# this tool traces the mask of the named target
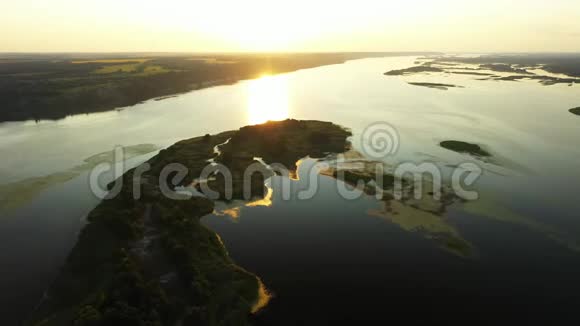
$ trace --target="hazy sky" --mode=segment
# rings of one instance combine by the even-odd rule
[[[483,52],[498,51],[580,51],[580,0],[575,0],[327,0],[231,0],[207,0],[203,1],[181,0],[148,1],[142,0],[28,0],[6,1],[0,7],[0,51],[248,51],[374,51],[421,50]]]

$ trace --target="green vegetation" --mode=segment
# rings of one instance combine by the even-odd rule
[[[98,74],[102,74],[123,73],[131,73],[136,71],[140,65],[139,63],[127,63],[129,64],[108,65],[104,66],[93,71],[93,73]]]
[[[148,162],[152,167],[140,179],[142,197],[134,200],[133,185],[135,169],[124,174],[117,182],[123,181],[121,191],[116,197],[104,201],[89,214],[89,222],[82,232],[60,275],[49,290],[46,298],[34,314],[29,324],[48,326],[76,325],[106,326],[115,325],[245,325],[250,313],[255,312],[267,302],[267,294],[258,277],[233,264],[218,236],[200,224],[199,218],[214,211],[214,202],[206,197],[184,197],[180,200],[170,199],[162,194],[159,182],[161,171],[167,164],[178,163],[187,167],[189,172],[185,179],[177,183],[170,182],[171,186],[188,185],[200,175],[208,160],[213,158],[229,167],[235,176],[253,162],[253,158],[259,156],[269,163],[293,163],[307,155],[317,156],[336,151],[344,151],[349,133],[336,125],[324,122],[287,120],[282,122],[272,122],[214,135],[207,135],[179,142],[162,151]],[[220,147],[221,155],[216,159],[213,148],[229,139],[229,143]],[[234,177],[234,189],[241,189],[241,179]],[[264,187],[263,178],[257,181]]]
[[[103,74],[126,73],[134,73],[140,76],[144,76],[153,74],[166,73],[172,71],[158,65],[148,65],[140,63],[128,63],[130,64],[108,65],[104,66],[92,72],[95,74]]]
[[[227,166],[232,173],[233,183],[233,199],[241,199],[243,194],[243,185],[244,173],[248,166],[256,162],[253,158],[258,157],[268,164],[275,163],[281,164],[291,171],[295,170],[297,161],[307,156],[314,157],[324,157],[330,153],[342,153],[345,149],[346,137],[351,136],[349,132],[329,122],[287,120],[282,123],[276,122],[271,122],[261,125],[241,128],[227,143],[220,147],[222,154],[216,161]],[[267,193],[264,184],[265,178],[271,176],[272,172],[263,167],[251,178],[251,195],[262,197]],[[210,187],[218,192],[221,196],[225,196],[225,184],[223,178],[218,177],[217,179],[209,182]]]
[[[576,115],[580,115],[580,107],[575,108],[571,109],[568,111],[571,112],[571,113]]]

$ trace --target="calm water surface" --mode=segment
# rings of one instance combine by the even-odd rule
[[[393,77],[382,76],[385,71],[411,66],[415,57],[361,60],[197,91],[116,111],[76,116],[53,122],[0,123],[0,225],[1,303],[7,325],[14,324],[33,307],[57,272],[72,245],[87,213],[98,203],[87,186],[89,166],[84,160],[96,154],[112,151],[116,145],[142,148],[145,143],[161,149],[185,138],[239,128],[244,125],[285,118],[328,120],[352,129],[354,149],[360,149],[364,140],[360,136],[365,127],[377,121],[388,121],[400,134],[400,150],[383,162],[390,166],[403,162],[433,162],[447,172],[455,165],[467,161],[479,163],[485,172],[474,187],[481,193],[478,202],[452,205],[442,216],[418,218],[412,207],[396,207],[401,214],[391,215],[381,202],[367,195],[348,202],[337,194],[334,179],[320,175],[321,189],[309,201],[281,200],[276,177],[271,181],[272,201],[247,206],[247,202],[225,207],[203,221],[221,235],[233,259],[245,268],[259,275],[274,296],[269,306],[257,316],[257,322],[283,324],[325,323],[337,320],[365,318],[371,320],[453,319],[468,311],[478,318],[492,318],[496,312],[508,312],[525,319],[572,319],[571,308],[580,303],[580,245],[579,197],[580,189],[580,119],[567,111],[580,105],[579,86],[543,86],[534,82],[506,82],[480,81],[468,75]],[[438,147],[441,140],[458,140],[481,144],[495,159],[486,163]],[[473,254],[466,258],[443,249],[431,237],[444,231],[470,244]],[[444,91],[408,85],[407,81],[448,83],[465,87]],[[147,151],[135,150],[126,167],[140,163],[155,154],[149,146]],[[299,189],[303,179],[291,181]],[[301,168],[316,163],[306,159]]]

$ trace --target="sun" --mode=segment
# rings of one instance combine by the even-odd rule
[[[247,94],[247,101],[248,123],[253,125],[263,123],[267,121],[277,121],[287,119],[290,115],[290,108],[288,90],[288,76],[282,75],[276,76],[265,76],[255,80],[248,81],[246,90]]]

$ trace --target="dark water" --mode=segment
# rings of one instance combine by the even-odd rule
[[[281,176],[271,179],[272,199],[256,203],[236,203],[221,207],[215,215],[203,218],[204,224],[218,232],[235,261],[260,277],[272,294],[270,304],[255,316],[257,325],[325,325],[347,321],[357,324],[361,322],[401,322],[405,323],[442,321],[468,323],[486,321],[493,325],[508,322],[545,322],[549,324],[580,319],[574,312],[580,301],[580,256],[545,237],[520,226],[508,225],[452,209],[441,218],[456,226],[460,233],[473,244],[476,252],[472,257],[461,257],[439,247],[419,229],[409,232],[393,222],[368,214],[382,205],[373,197],[364,195],[358,199],[348,200],[341,197],[336,188],[336,179],[319,175],[320,189],[311,200],[299,200],[293,195],[307,187],[307,171],[314,161],[308,160],[300,166],[301,178],[291,184],[293,192],[292,200],[284,200],[281,195]]]

